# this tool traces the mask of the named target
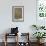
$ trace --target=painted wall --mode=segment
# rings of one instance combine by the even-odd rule
[[[19,32],[29,32],[31,37],[32,37],[32,32],[33,32],[30,26],[33,24],[36,24],[36,0],[0,0],[0,34],[4,33],[5,32],[10,32],[10,30],[6,30],[12,27],[17,27],[15,26],[19,27]],[[24,6],[24,22],[12,22],[12,6]]]

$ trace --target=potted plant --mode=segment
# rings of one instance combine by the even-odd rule
[[[45,32],[36,32],[33,34],[37,39],[38,43],[40,43],[40,41],[42,38],[46,38],[43,36],[46,36],[45,34],[46,34]]]

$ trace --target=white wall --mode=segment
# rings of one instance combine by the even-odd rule
[[[6,29],[13,27],[17,27],[15,26],[19,27],[19,31],[22,32],[29,32],[30,34],[31,35],[32,35],[32,31],[30,27],[32,24],[36,24],[36,0],[0,0],[0,34],[1,34],[6,31]],[[12,22],[12,6],[24,6],[24,22]]]
[[[8,1],[4,0],[0,0],[0,31],[1,29],[0,33],[5,29],[11,27],[9,28],[18,26],[21,30],[18,31],[24,32],[28,32],[32,30],[29,30],[30,25],[32,24],[36,24],[36,0],[6,0]],[[24,22],[12,22],[12,6],[16,6],[16,5],[20,6],[18,5],[23,6],[24,6]]]

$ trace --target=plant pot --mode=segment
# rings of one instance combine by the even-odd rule
[[[37,39],[37,43],[40,43],[40,39]]]
[[[43,43],[45,39],[39,39],[36,41],[40,44]]]
[[[44,40],[46,39],[40,39],[40,43],[44,43]]]

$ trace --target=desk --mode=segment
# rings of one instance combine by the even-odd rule
[[[7,42],[8,44],[7,40],[8,36],[7,38],[8,35],[9,37],[12,36],[17,36],[17,39],[14,40],[17,40],[16,44],[17,43],[15,46],[18,46],[18,38],[18,34],[14,34],[6,33],[5,36],[5,46],[7,46]]]

